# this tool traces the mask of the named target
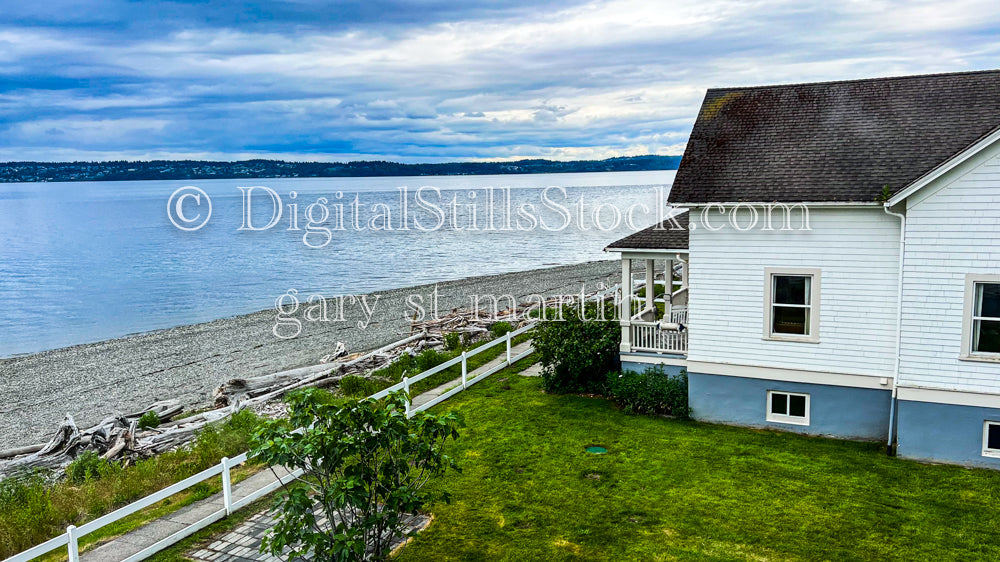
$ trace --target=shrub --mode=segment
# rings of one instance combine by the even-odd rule
[[[424,350],[415,358],[416,366],[419,372],[422,372],[430,369],[448,360],[446,356],[440,352],[434,349],[429,348]]]
[[[141,416],[138,421],[138,429],[146,429],[155,428],[160,425],[160,421],[159,417],[156,413],[152,411],[148,411]]]
[[[393,362],[383,367],[372,372],[370,379],[387,379],[398,382],[407,374],[412,375],[416,365],[416,358],[408,353],[403,353]]]
[[[461,345],[461,335],[457,332],[452,332],[444,335],[444,341],[446,349],[454,351],[458,349]]]
[[[667,414],[682,418],[688,417],[688,379],[685,369],[677,376],[669,376],[660,365],[646,369],[642,374],[630,371],[610,373],[608,377],[607,391],[610,398],[622,407],[626,413],[658,414]]]
[[[504,321],[496,322],[490,326],[490,330],[494,338],[498,338],[503,336],[509,332],[513,331],[513,326],[508,322]]]
[[[233,456],[247,450],[249,446],[249,438],[259,425],[261,418],[251,410],[245,409],[235,413],[224,422],[220,424],[211,424],[203,428],[189,448],[190,452],[197,460],[198,466],[206,468],[218,462],[222,456]]]
[[[275,498],[272,512],[278,519],[265,536],[260,549],[283,558],[339,561],[381,559],[387,555],[390,545],[406,526],[406,514],[415,513],[432,499],[449,499],[446,492],[431,493],[422,489],[427,480],[457,466],[445,452],[446,441],[458,438],[459,419],[452,413],[433,414],[419,411],[411,418],[401,415],[406,401],[399,392],[380,400],[351,401],[341,406],[325,404],[315,398],[309,388],[289,399],[289,418],[267,421],[254,436],[252,456],[268,464],[303,469],[307,474],[287,487],[285,492]],[[325,516],[326,522],[319,522],[316,511]]]
[[[397,359],[395,363],[402,372],[412,369],[415,364],[415,357],[407,353],[403,353]]]
[[[242,438],[241,445],[248,443],[245,439],[256,430],[261,421],[261,417],[251,410],[247,409],[243,409],[233,414],[224,424],[225,431],[234,435],[238,435]]]
[[[75,459],[66,469],[67,477],[72,484],[81,484],[87,481],[100,478],[102,473],[101,468],[107,461],[103,460],[95,451],[85,451]]]
[[[377,392],[374,388],[373,382],[364,377],[356,375],[349,375],[342,378],[340,382],[340,389],[342,394],[347,397],[353,397],[357,398],[366,397]]]
[[[542,375],[545,391],[560,393],[587,392],[602,392],[607,380],[607,374],[619,368],[619,348],[621,328],[615,319],[613,303],[604,303],[603,315],[597,303],[588,303],[584,308],[584,316],[581,318],[579,305],[569,305],[562,307],[559,317],[541,320],[532,331],[533,344],[543,368]]]
[[[47,539],[59,532],[60,527],[65,532],[66,519],[53,504],[50,489],[42,475],[37,472],[17,477],[10,477],[0,480],[0,554],[5,558]],[[43,531],[35,531],[39,527]]]

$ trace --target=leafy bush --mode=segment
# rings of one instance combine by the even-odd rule
[[[75,459],[66,469],[67,477],[72,484],[81,484],[87,481],[100,478],[101,474],[101,467],[108,462],[104,460],[94,451],[85,451]]]
[[[418,512],[431,499],[448,499],[446,491],[433,494],[422,489],[427,480],[457,466],[445,452],[446,441],[458,438],[459,421],[453,413],[434,414],[419,411],[411,419],[401,414],[405,407],[405,399],[399,392],[377,401],[366,399],[333,406],[315,398],[312,389],[306,389],[289,399],[289,418],[267,421],[254,436],[252,457],[272,465],[303,469],[306,475],[288,486],[285,492],[274,499],[273,510],[278,522],[266,533],[260,551],[292,559],[343,561],[384,559],[393,540],[406,527],[406,514]],[[327,517],[325,524],[318,521],[317,510]]]
[[[160,425],[160,421],[159,417],[156,413],[152,411],[148,411],[141,416],[138,421],[138,429],[146,429],[155,428]]]
[[[57,507],[53,504],[50,488],[41,474],[35,473],[15,478],[8,477],[0,481],[0,556],[5,558],[50,538],[59,532],[60,527],[65,533],[66,519]],[[45,530],[41,532],[34,530],[40,527]],[[27,540],[21,538],[28,534]]]
[[[416,368],[416,358],[408,353],[403,353],[391,363],[379,369],[374,370],[371,374],[370,378],[374,380],[385,379],[397,382],[402,380],[403,376],[411,376],[415,374]]]
[[[642,374],[630,371],[610,373],[608,377],[607,391],[610,398],[622,407],[626,413],[667,414],[682,418],[688,417],[688,381],[686,369],[676,376],[669,376],[660,365],[646,369]]]
[[[342,394],[347,397],[361,398],[366,397],[378,391],[374,389],[372,381],[364,377],[356,375],[349,375],[342,378],[340,382],[340,389]]]
[[[602,392],[607,380],[607,374],[619,368],[619,348],[621,329],[615,318],[613,303],[604,303],[603,317],[597,303],[588,303],[584,308],[584,314],[581,318],[579,305],[565,305],[558,317],[540,321],[532,331],[533,344],[543,366],[542,377],[545,390],[558,393],[591,392]]]
[[[404,376],[413,376],[449,360],[454,353],[447,355],[429,347],[416,356],[405,353],[401,355],[394,361],[388,365],[372,372],[370,379],[377,379],[382,378],[397,382],[401,381]],[[356,396],[367,396],[383,387],[379,387],[367,394]],[[343,379],[341,385],[343,386]]]
[[[443,363],[450,359],[446,355],[434,349],[429,348],[422,351],[415,359],[416,366],[419,372],[423,372]]]
[[[513,331],[513,326],[508,322],[504,321],[496,322],[490,326],[490,330],[494,338],[498,338],[503,336],[509,332]]]
[[[245,409],[235,413],[221,424],[208,425],[200,431],[196,440],[189,447],[189,453],[195,457],[198,466],[206,468],[218,462],[222,456],[233,456],[249,449],[249,436],[256,430],[261,418],[251,410]]]
[[[444,341],[446,349],[451,350],[456,350],[460,348],[461,344],[461,335],[457,332],[450,332],[444,336]]]
[[[261,417],[251,410],[247,409],[243,409],[233,414],[223,425],[225,432],[241,437],[240,444],[245,446],[247,443],[246,438],[256,430],[261,421]]]

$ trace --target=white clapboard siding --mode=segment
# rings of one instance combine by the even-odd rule
[[[700,213],[695,211],[690,222],[697,224],[690,237],[689,360],[855,374],[891,376],[894,362],[899,236],[899,220],[876,208],[850,208],[812,208],[810,214],[811,231],[765,231],[759,228],[744,233],[730,227],[714,232],[701,228]],[[820,343],[767,341],[763,339],[763,311],[766,267],[805,267],[821,269]],[[713,228],[722,222],[718,217],[710,218]]]
[[[1000,274],[1000,159],[994,156],[943,186],[928,186],[927,191],[912,198],[907,213],[907,240],[904,264],[904,296],[900,374],[900,384],[977,392],[1000,393],[1000,364],[957,360],[960,353],[964,305],[965,279],[967,273]]]

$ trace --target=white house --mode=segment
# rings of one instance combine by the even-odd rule
[[[608,250],[621,253],[625,286],[670,284],[660,312],[651,291],[623,316],[621,359],[627,369],[663,364],[673,371],[688,369],[691,412],[696,419],[857,439],[886,440],[904,457],[1000,468],[1000,70],[824,83],[708,90],[668,199],[684,214],[609,245]]]

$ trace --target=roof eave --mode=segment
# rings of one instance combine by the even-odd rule
[[[677,253],[686,254],[690,252],[687,248],[679,249],[672,249],[666,248],[662,249],[640,248],[617,248],[608,247],[604,248],[604,252],[611,252],[626,253],[630,252],[635,253]]]
[[[743,201],[741,202],[711,202],[701,203],[685,202],[676,204],[686,207],[694,207],[698,208],[712,206],[717,206],[734,207],[739,205],[760,206],[787,206],[792,207],[801,205],[808,206],[837,207],[872,207],[883,205],[878,201],[864,202],[866,201],[817,201],[811,202],[807,201],[797,202],[769,201]]]

